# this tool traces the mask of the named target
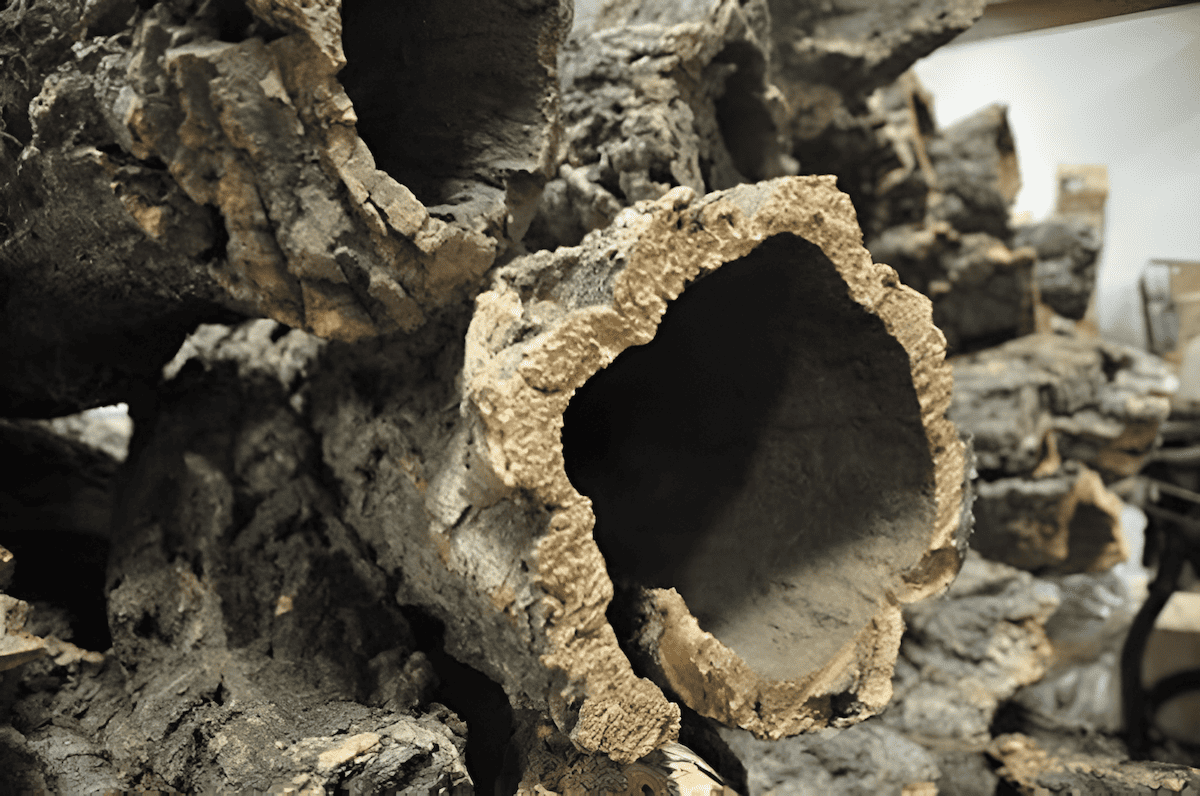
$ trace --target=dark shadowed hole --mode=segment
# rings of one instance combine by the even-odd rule
[[[617,586],[675,587],[700,623],[765,676],[788,680],[824,663],[876,613],[898,570],[917,562],[926,548],[932,515],[931,462],[906,353],[877,318],[853,302],[834,266],[816,246],[796,236],[780,235],[693,285],[669,307],[652,343],[627,350],[578,390],[565,414],[563,437],[567,473],[576,489],[593,500],[596,539]]]
[[[410,626],[418,649],[425,653],[440,681],[432,699],[453,710],[467,725],[466,765],[474,784],[476,793],[487,794],[494,793],[504,765],[506,749],[514,731],[512,710],[501,686],[477,670],[458,661],[446,652],[444,646],[444,624],[419,606],[403,606],[402,611]]]
[[[104,586],[105,570],[109,546],[107,540],[86,534],[67,531],[0,534],[0,543],[13,553],[16,565],[12,583],[6,591],[14,597],[29,602],[45,602],[63,609],[68,613],[73,634],[72,642],[87,650],[104,651],[112,646],[107,619]]]
[[[764,164],[777,146],[775,125],[761,97],[765,64],[761,52],[748,42],[738,42],[728,46],[717,55],[714,61],[720,63],[733,63],[738,70],[728,77],[723,94],[715,102],[717,120],[723,141],[739,173],[752,182],[775,176],[764,172]]]
[[[541,105],[545,70],[538,62],[540,24],[536,15],[516,13],[505,3],[470,0],[345,0],[342,7],[343,45],[348,63],[338,77],[353,103],[358,120],[358,132],[371,151],[378,167],[413,191],[420,201],[430,207],[462,201],[460,178],[481,178],[498,188],[506,175],[497,164],[513,157],[525,157],[526,138],[542,130]]]

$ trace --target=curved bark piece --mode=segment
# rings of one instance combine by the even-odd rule
[[[198,320],[221,318],[219,310],[266,316],[329,338],[347,340],[420,327],[428,315],[475,293],[485,270],[523,235],[555,161],[559,135],[556,51],[569,23],[570,9],[556,0],[528,3],[391,3],[282,0],[251,0],[245,8],[238,3],[104,4],[107,12],[53,20],[21,3],[0,17],[0,49],[24,67],[0,81],[0,108],[5,130],[0,157],[0,231],[0,272],[8,308],[0,341],[6,360],[2,408],[6,413],[51,415],[125,399],[132,383],[150,380]]]
[[[953,540],[962,501],[963,447],[945,414],[951,396],[942,336],[931,323],[928,301],[899,284],[892,269],[870,263],[848,201],[830,178],[785,178],[697,198],[686,187],[622,213],[611,228],[574,248],[530,255],[501,270],[491,291],[481,294],[467,340],[463,411],[473,432],[475,457],[439,474],[428,501],[466,511],[486,494],[527,496],[546,511],[534,531],[529,566],[537,600],[539,661],[562,677],[549,702],[554,719],[579,747],[627,760],[654,747],[618,743],[614,733],[651,740],[665,705],[634,678],[605,617],[613,581],[647,593],[637,599],[631,641],[654,679],[700,713],[771,738],[862,718],[884,705],[901,629],[900,604],[944,589],[960,564]],[[618,361],[621,351],[654,342]]]
[[[979,470],[984,478],[1039,476],[1048,457],[1079,461],[1111,480],[1138,473],[1152,447],[1159,427],[1171,411],[1169,397],[1178,386],[1167,364],[1147,352],[1094,338],[1037,333],[1012,340],[1000,346],[953,359],[955,391],[951,417],[965,431],[973,435]]]

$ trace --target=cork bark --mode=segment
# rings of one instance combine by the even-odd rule
[[[253,1],[240,10],[189,2],[159,4],[144,11],[126,0],[87,5],[68,1],[5,8],[0,43],[7,61],[21,66],[3,78],[2,213],[0,272],[9,286],[2,328],[4,414],[51,416],[118,400],[161,368],[197,322],[263,315],[328,338],[349,340],[418,327],[442,308],[474,294],[485,271],[523,236],[555,157],[560,133],[556,52],[570,19],[570,9],[550,1],[513,16],[507,3],[409,6],[375,2],[317,3]],[[472,58],[458,56],[468,41]]]
[[[785,105],[771,82],[779,49],[766,3],[717,3],[696,18],[611,10],[610,26],[561,50],[571,14],[560,2],[163,2],[15,3],[0,11],[0,51],[20,67],[0,80],[0,150],[1,416],[47,416],[128,400],[137,432],[121,470],[70,488],[108,554],[104,591],[110,647],[102,657],[53,638],[71,619],[7,601],[6,642],[24,645],[6,658],[21,675],[0,752],[32,789],[469,789],[467,728],[441,704],[437,673],[468,667],[493,685],[486,705],[546,730],[511,755],[530,767],[535,745],[572,750],[571,765],[632,767],[675,746],[682,708],[767,739],[856,722],[887,704],[905,604],[942,591],[959,571],[967,522],[964,446],[948,417],[952,376],[929,303],[865,250],[853,205],[831,176],[796,177]],[[901,61],[966,21],[958,16],[916,49],[894,43]],[[880,82],[896,63],[872,56],[860,66]],[[198,324],[270,318],[227,333]],[[469,744],[487,746],[486,715]]]

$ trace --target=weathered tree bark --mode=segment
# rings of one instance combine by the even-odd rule
[[[1145,352],[1093,339],[1047,334],[1026,336],[997,347],[954,359],[955,391],[950,415],[963,431],[973,435],[980,475],[975,506],[975,547],[989,557],[1023,568],[1062,573],[1105,569],[1126,556],[1119,528],[1121,501],[1102,484],[1138,472],[1154,444],[1159,424],[1168,416],[1173,377],[1163,362]]]
[[[1092,298],[1096,280],[1097,261],[1102,242],[1100,229],[1082,218],[1060,218],[1016,229],[1013,239],[1013,247],[1030,247],[1038,254],[1034,274],[1039,299],[1059,315],[1072,320],[1082,320]]]
[[[791,110],[790,131],[795,142],[797,156],[803,164],[808,145],[859,113],[871,92],[894,81],[915,62],[968,28],[984,12],[984,0],[905,0],[895,3],[876,3],[865,0],[834,4],[816,4],[791,0],[769,0],[776,56],[773,80],[783,92]]]
[[[1098,473],[1069,460],[1052,472],[1034,477],[1002,478],[977,482],[973,508],[976,532],[971,546],[990,559],[1046,574],[1104,571],[1127,558],[1128,552],[1120,526],[1122,501],[1106,489]]]
[[[611,3],[590,27],[576,30],[560,52],[564,146],[557,178],[548,182],[527,240],[531,249],[577,244],[588,231],[607,226],[622,208],[641,200],[659,198],[676,185],[701,193],[796,172],[784,134],[785,112],[779,91],[768,81],[771,55],[766,4],[761,0],[745,3],[725,0],[705,9],[671,3]]]
[[[429,315],[474,293],[481,275],[523,235],[555,157],[559,132],[555,55],[570,15],[558,2],[540,3],[514,14],[508,3],[429,3],[420,8],[370,1],[313,4],[254,2],[237,11],[212,3],[159,4],[147,10],[121,0],[109,3],[18,3],[0,12],[0,52],[20,68],[2,78],[3,119],[0,272],[5,284],[0,411],[8,415],[52,415],[119,400],[152,378],[200,319],[260,314],[339,340],[419,327]]]
[[[779,178],[705,195],[706,190],[789,173],[763,4],[718,3],[706,19],[609,30],[566,54],[570,86],[560,115],[555,61],[568,16],[558,2],[437,3],[289,2],[135,4],[114,0],[87,8],[19,4],[1,11],[0,48],[23,56],[23,69],[0,93],[5,130],[0,255],[5,292],[0,414],[50,414],[128,398],[139,426],[114,507],[107,598],[113,650],[105,660],[47,655],[20,703],[14,753],[52,787],[216,789],[466,787],[462,726],[437,703],[421,623],[441,624],[445,651],[500,684],[503,704],[550,726],[584,759],[630,764],[676,738],[680,706],[767,738],[856,722],[886,704],[905,604],[943,589],[959,570],[965,533],[963,445],[947,417],[951,376],[929,304],[865,251],[851,203],[829,177]],[[197,320],[265,315],[298,329],[282,336],[260,326],[161,381],[162,367]],[[881,59],[875,49],[853,72],[855,93],[963,21],[957,17]],[[299,329],[336,341],[323,349]]]
[[[631,760],[674,734],[674,710],[650,684],[635,678],[604,615],[614,580],[634,590],[629,609],[640,615],[628,629],[657,681],[698,712],[775,737],[866,714],[886,701],[888,663],[899,637],[898,603],[941,588],[958,568],[952,533],[958,525],[963,467],[960,442],[942,416],[949,386],[938,364],[939,339],[922,300],[872,265],[858,242],[845,198],[826,180],[782,180],[694,200],[687,188],[619,216],[613,227],[576,248],[529,255],[499,271],[491,291],[482,294],[467,339],[460,396],[444,390],[416,402],[434,413],[401,421],[364,405],[347,385],[384,376],[337,377],[340,392],[315,423],[336,446],[325,457],[351,508],[345,519],[379,552],[384,567],[406,572],[403,600],[425,604],[446,621],[448,648],[502,683],[516,704],[547,704],[557,724],[580,747]],[[584,384],[628,346],[649,343],[666,307],[689,282],[728,262],[728,270],[700,281],[655,342]],[[415,451],[410,475],[378,482],[376,442]],[[878,504],[846,500],[864,477],[877,483]],[[882,443],[905,466],[873,468],[873,449]],[[745,532],[760,534],[753,550],[744,545]],[[454,425],[442,407],[460,406]],[[489,564],[478,563],[485,538]]]
[[[430,702],[433,675],[398,606],[420,606],[443,624],[445,649],[502,685],[513,707],[547,716],[575,750],[627,764],[675,738],[679,713],[667,694],[709,717],[771,737],[856,721],[887,703],[903,603],[943,588],[958,569],[964,461],[956,432],[945,417],[950,384],[928,303],[862,250],[848,200],[825,178],[789,178],[698,198],[685,188],[623,213],[611,228],[575,247],[521,257],[499,271],[473,314],[447,315],[413,334],[320,348],[293,336],[224,338],[204,365],[189,363],[160,391],[157,407],[142,406],[115,520],[109,603],[114,650],[105,664],[79,663],[104,685],[88,700],[65,681],[43,713],[80,701],[69,737],[106,762],[91,781],[178,787],[411,786],[429,781],[454,786],[461,742]],[[57,750],[49,730],[29,729],[25,744]],[[50,770],[63,777],[67,762],[51,757]]]

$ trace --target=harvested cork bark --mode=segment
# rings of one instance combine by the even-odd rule
[[[1124,503],[1106,488],[1098,473],[1070,460],[1050,473],[1034,478],[1005,478],[977,483],[973,508],[976,532],[971,546],[987,558],[1045,574],[1064,574],[1105,571],[1127,558],[1128,552],[1119,521]]]
[[[251,1],[244,9],[204,3],[157,4],[147,9],[119,0],[79,11],[73,3],[15,6],[0,17],[0,53],[22,67],[0,77],[0,175],[0,277],[11,286],[0,331],[0,411],[10,415],[51,416],[118,401],[155,376],[197,322],[267,316],[331,339],[350,340],[419,327],[433,314],[478,292],[483,274],[523,236],[556,156],[559,134],[556,52],[569,24],[570,8],[551,1],[513,15],[508,4],[346,2]]]
[[[561,49],[559,62],[562,87],[563,146],[556,178],[548,182],[525,242],[531,249],[578,244],[586,232],[607,226],[621,209],[642,200],[658,199],[673,187],[686,186],[701,194],[746,182],[797,173],[784,133],[786,111],[779,91],[769,82],[770,62],[769,18],[764,0],[722,0],[703,9],[685,4],[637,2],[607,4],[591,28],[581,20]]]
[[[599,141],[626,203],[575,247],[525,254],[523,239],[544,181],[561,172],[556,53],[569,17],[560,3],[495,3],[278,2],[141,4],[112,0],[73,17],[69,2],[0,10],[0,52],[25,47],[17,82],[3,84],[1,273],[11,311],[0,326],[0,414],[48,415],[128,398],[139,429],[115,499],[106,597],[113,652],[80,676],[53,658],[62,690],[27,728],[31,745],[58,731],[51,719],[97,678],[104,683],[45,769],[67,766],[77,742],[105,764],[103,788],[275,789],[274,774],[256,763],[286,749],[285,778],[315,786],[405,787],[404,737],[441,750],[418,774],[462,785],[462,728],[431,703],[432,672],[408,619],[430,616],[444,627],[444,650],[498,683],[513,708],[546,715],[577,752],[627,765],[674,740],[682,704],[767,738],[856,721],[884,705],[901,630],[900,605],[943,589],[961,564],[964,449],[946,416],[951,382],[928,302],[867,254],[849,202],[830,177],[777,179],[702,197],[701,190],[791,172],[776,123],[764,4],[719,4],[713,20],[647,36],[610,34],[613,51],[656,55],[632,90],[663,89],[692,113],[686,168],[663,178],[659,160],[622,162],[612,129]],[[185,332],[202,320],[264,315],[298,329],[264,331],[267,347],[308,331],[333,340],[276,381],[225,363],[159,375]]]
[[[240,660],[229,674],[285,665],[348,698],[393,710],[420,702],[422,677],[396,603],[440,622],[445,651],[500,684],[511,707],[546,717],[574,750],[628,765],[678,738],[681,702],[705,716],[772,738],[856,721],[884,707],[902,629],[901,606],[944,588],[959,569],[964,447],[948,419],[950,376],[928,303],[865,253],[847,197],[827,178],[786,178],[699,197],[684,187],[621,212],[613,226],[576,246],[522,257],[499,269],[473,311],[405,336],[309,348],[307,365],[269,351],[238,385],[227,366],[184,365],[160,408],[141,419],[118,504],[109,607],[116,656],[127,665],[140,659],[136,682],[168,683],[197,661]],[[343,613],[321,610],[332,577],[351,587]],[[179,589],[200,596],[184,627],[169,617]],[[199,717],[216,737],[230,717],[209,710]],[[211,678],[175,700],[180,706],[219,687]],[[277,386],[255,384],[257,368],[280,369]],[[192,736],[183,724],[160,748],[173,750]],[[268,345],[293,351],[292,333]],[[214,351],[234,356],[236,335]],[[267,706],[269,689],[244,693]],[[394,697],[387,685],[410,683]]]
[[[929,320],[929,304],[866,255],[848,201],[829,178],[785,178],[697,198],[682,187],[656,202],[622,212],[612,227],[575,248],[530,255],[499,271],[492,289],[480,296],[467,339],[461,410],[469,441],[430,482],[425,504],[435,507],[451,568],[477,520],[475,506],[530,500],[544,512],[526,538],[530,582],[513,593],[515,564],[497,556],[495,581],[474,586],[507,612],[515,599],[536,599],[533,626],[538,664],[557,674],[548,704],[556,723],[580,748],[630,760],[667,740],[674,731],[671,706],[630,668],[618,644],[622,640],[654,681],[700,713],[770,738],[853,721],[884,706],[901,629],[900,605],[943,589],[961,560],[953,542],[962,503],[963,448],[946,416],[950,386],[941,336]],[[605,618],[614,581],[631,595],[622,639]]]
[[[1121,500],[1104,485],[1138,472],[1154,445],[1160,424],[1166,419],[1175,380],[1164,362],[1146,352],[1083,336],[1040,334],[1018,338],[997,347],[953,359],[956,393],[949,414],[964,432],[972,434],[979,471],[972,546],[989,558],[1034,571],[1062,574],[1103,570],[1124,559],[1127,554],[1120,527]]]

